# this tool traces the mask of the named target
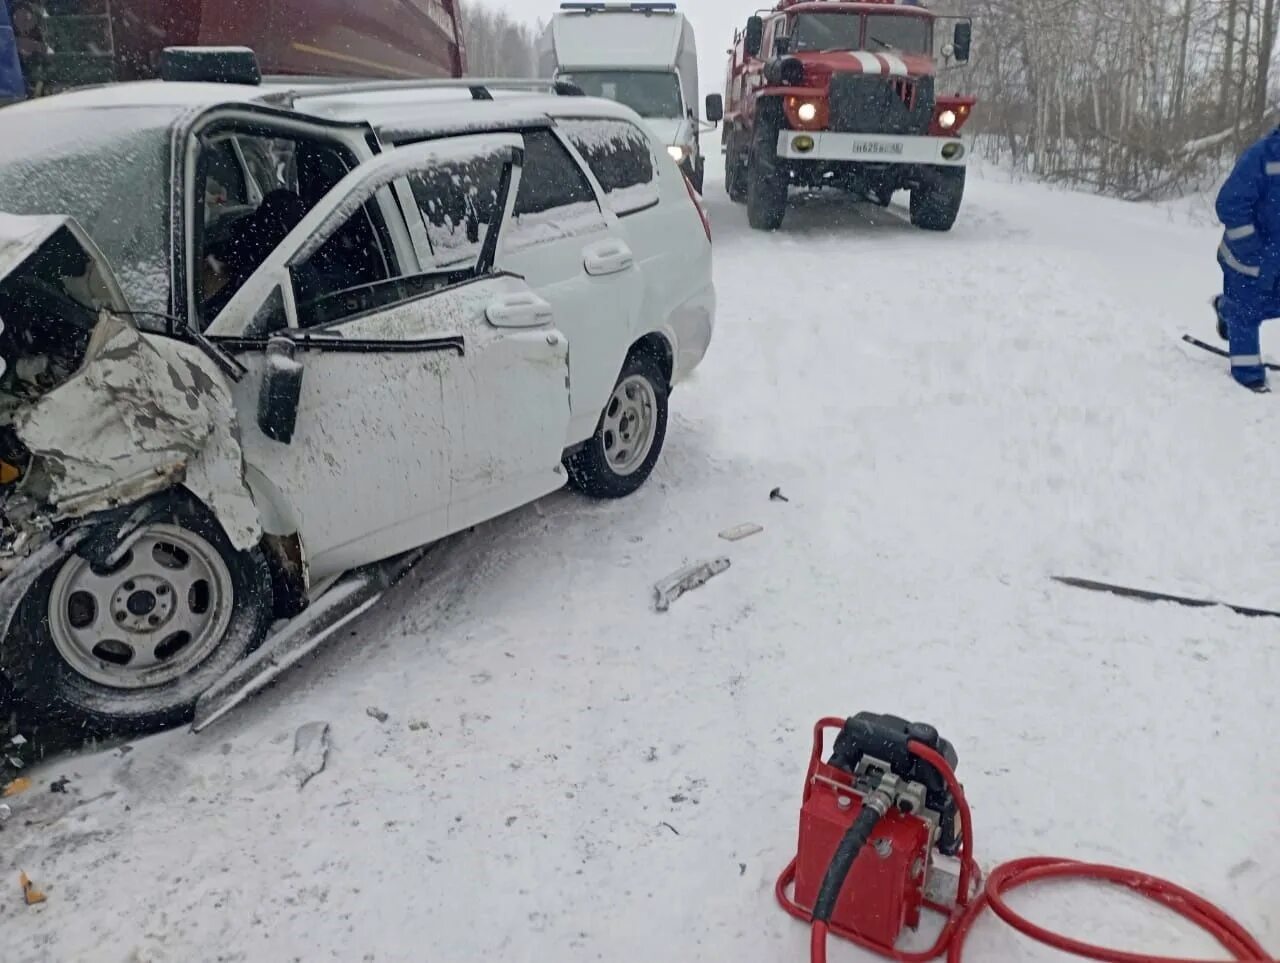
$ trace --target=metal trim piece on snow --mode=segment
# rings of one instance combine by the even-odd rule
[[[336,631],[367,610],[429,551],[431,547],[424,547],[353,571],[340,580],[309,607],[264,642],[254,654],[237,664],[198,698],[191,728],[196,733],[219,719],[260,690],[332,636]]]
[[[1280,618],[1280,611],[1247,607],[1210,599],[1202,599],[1141,589],[1093,580],[1067,576],[1053,575],[1051,579],[1062,584],[1077,588],[1116,595],[1122,597],[1144,601],[1165,601],[1188,607],[1202,608],[1221,607],[1227,608],[1238,614],[1249,617],[1269,617]]]
[[[1220,347],[1210,344],[1188,334],[1181,335],[1181,340],[1186,343],[1199,348],[1225,359],[1230,359],[1230,353],[1226,350]],[[1275,371],[1280,371],[1280,364],[1272,362],[1263,362],[1263,366],[1268,370]]]

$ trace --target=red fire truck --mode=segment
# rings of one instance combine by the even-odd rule
[[[968,149],[960,133],[976,102],[974,97],[938,89],[970,57],[971,23],[967,18],[943,17],[909,0],[779,0],[773,9],[754,15],[736,35],[726,80],[724,142],[727,193],[736,201],[746,201],[751,227],[769,230],[782,226],[790,188],[836,187],[858,194],[887,206],[895,190],[909,189],[911,221],[923,229],[948,230],[954,224],[963,196]]]
[[[263,73],[384,78],[461,77],[466,67],[457,0],[151,0],[1,0],[8,8],[13,32],[0,30],[0,46],[14,44],[25,90],[13,91],[10,96],[36,96],[71,87],[155,77],[162,49],[173,46],[249,46],[255,50]]]

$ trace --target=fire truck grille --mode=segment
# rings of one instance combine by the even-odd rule
[[[912,79],[854,74],[837,74],[832,77],[830,89],[830,129],[837,132],[918,135],[927,134],[934,107],[933,77]]]

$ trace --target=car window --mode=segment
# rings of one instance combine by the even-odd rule
[[[423,215],[434,264],[441,269],[458,270],[473,267],[478,259],[488,230],[502,215],[496,208],[503,167],[502,159],[494,155],[481,155],[467,160],[441,163],[409,176],[409,184]]]
[[[161,313],[161,317],[139,317],[141,327],[164,330],[163,313],[170,309],[170,142],[175,109],[118,107],[105,110],[72,109],[5,113],[5,141],[0,157],[0,210],[15,214],[73,215],[102,251],[117,277],[132,310]]]
[[[559,238],[605,229],[605,222],[590,183],[574,159],[550,130],[540,129],[525,133],[525,159],[514,211],[508,249],[516,249]]]
[[[201,326],[207,326],[284,238],[356,163],[347,150],[337,144],[245,130],[221,130],[202,136],[198,169],[203,185],[205,208],[202,231],[196,241],[199,264],[194,279]],[[323,263],[343,263],[351,273],[352,284],[365,283],[387,270],[385,245],[379,238],[379,222],[366,212],[363,226],[336,234],[317,255]]]
[[[390,188],[384,187],[372,198],[354,212],[319,249],[291,268],[300,327],[310,327],[356,316],[401,299],[398,289],[385,283],[399,280],[404,276],[397,263],[378,201],[394,203]]]
[[[616,101],[626,105],[644,118],[680,118],[684,113],[679,78],[674,72],[633,70],[581,71],[575,70],[561,75],[563,79],[578,86],[588,95]]]
[[[583,156],[605,193],[607,206],[621,216],[657,204],[660,196],[655,181],[655,162],[650,139],[647,134],[630,122],[610,119],[561,120],[558,126],[577,151]]]

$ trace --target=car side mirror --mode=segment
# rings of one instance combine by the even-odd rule
[[[747,54],[754,57],[759,55],[763,37],[764,24],[762,19],[758,16],[751,16],[747,22],[744,39],[744,48]]]
[[[969,61],[972,41],[972,24],[968,21],[963,21],[956,24],[953,33],[953,39],[952,43],[954,60],[959,63],[965,63]]]
[[[723,99],[721,94],[711,94],[706,97],[705,105],[706,109],[706,116],[709,122],[714,123],[719,123],[723,118]]]
[[[294,436],[298,416],[303,375],[303,366],[295,357],[298,345],[290,338],[277,336],[269,339],[266,350],[266,363],[259,396],[258,425],[266,437],[283,444],[289,444]]]

